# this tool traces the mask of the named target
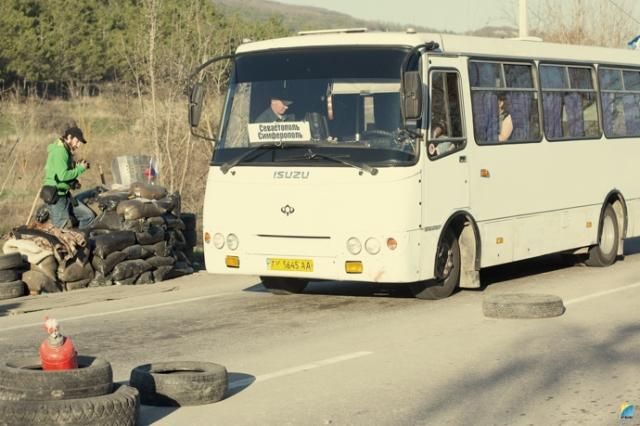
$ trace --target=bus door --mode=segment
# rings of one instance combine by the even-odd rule
[[[454,211],[469,208],[469,168],[466,148],[467,144],[462,105],[463,100],[460,69],[464,69],[463,60],[456,58],[430,57],[428,72],[428,128],[427,132],[425,176],[425,198],[426,202],[423,206],[427,226],[442,225]]]

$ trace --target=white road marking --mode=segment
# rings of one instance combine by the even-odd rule
[[[373,352],[365,351],[356,352],[322,360],[286,369],[246,379],[237,380],[229,383],[228,388],[233,389],[251,384],[256,382],[260,382],[305,371],[357,358],[373,354]]]
[[[121,313],[157,308],[203,300],[221,297],[233,294],[231,291],[227,293],[223,293],[178,300],[150,305],[134,307],[111,311],[68,317],[62,317],[58,316],[56,319],[60,322],[64,322],[104,316]],[[22,329],[37,326],[43,327],[44,322],[42,321],[35,323],[23,324],[10,327],[4,327],[0,329],[0,332]],[[45,312],[48,310],[44,310],[41,312]]]
[[[565,306],[573,304],[579,303],[603,296],[619,292],[624,291],[635,288],[640,287],[640,282],[621,287],[604,291],[599,292],[569,300],[563,303]]]

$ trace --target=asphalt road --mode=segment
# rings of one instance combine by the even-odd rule
[[[483,271],[482,280],[487,286],[481,291],[463,291],[446,300],[433,302],[413,299],[405,288],[326,282],[312,283],[302,295],[274,296],[264,290],[256,277],[223,277],[202,273],[156,285],[79,290],[62,294],[16,299],[0,303],[0,360],[35,355],[45,335],[41,325],[44,315],[57,318],[82,354],[104,357],[112,363],[116,382],[127,382],[132,367],[149,362],[176,360],[212,361],[226,366],[230,374],[230,388],[224,401],[205,406],[176,408],[141,407],[141,424],[182,425],[405,425],[574,425],[640,424],[640,418],[620,423],[618,412],[621,402],[640,405],[640,253],[640,244],[636,241],[627,244],[627,257],[610,268],[587,268],[557,255]],[[548,293],[562,297],[567,311],[558,318],[529,320],[497,320],[483,317],[481,303],[487,293]]]

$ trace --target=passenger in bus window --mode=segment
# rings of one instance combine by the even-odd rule
[[[513,131],[513,124],[511,116],[506,105],[506,96],[502,94],[498,96],[499,118],[499,129],[498,141],[503,142],[509,140]]]
[[[283,121],[294,121],[296,117],[292,114],[286,114],[289,107],[293,102],[285,92],[281,91],[281,92],[272,94],[270,98],[270,106],[258,116],[255,122],[259,123]]]

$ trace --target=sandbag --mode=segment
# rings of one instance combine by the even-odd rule
[[[162,266],[152,271],[154,282],[160,282],[165,280],[169,273],[173,268],[173,266]]]
[[[181,200],[180,196],[178,192],[176,192],[165,197],[161,199],[153,201],[154,204],[164,209],[166,213],[170,213],[179,218],[181,211]]]
[[[148,271],[143,273],[136,279],[135,283],[136,285],[141,284],[153,284],[154,282],[153,277],[153,273],[150,271]]]
[[[104,259],[110,254],[116,251],[122,250],[124,248],[135,244],[135,233],[128,231],[117,231],[106,234],[97,236],[93,238],[92,243],[94,256],[96,255]]]
[[[46,275],[38,271],[34,270],[30,270],[22,273],[22,280],[28,287],[31,293],[37,294],[41,292],[45,292],[49,293],[60,292],[61,290],[56,283],[56,282]]]
[[[170,256],[156,256],[146,259],[146,260],[152,267],[157,268],[164,266],[172,266],[175,264],[176,260],[174,257]]]
[[[144,247],[151,251],[155,256],[159,256],[163,257],[165,256],[169,256],[171,252],[170,247],[168,246],[166,241],[161,241],[152,245],[143,245],[143,248]]]
[[[134,275],[134,276],[127,278],[121,280],[115,281],[115,285],[132,285],[136,284],[137,278],[138,280],[138,275]]]
[[[91,262],[96,272],[99,272],[103,276],[105,276],[111,272],[116,265],[127,259],[127,254],[121,251],[117,251],[112,253],[111,253],[104,259],[98,256],[94,256]]]
[[[37,264],[30,264],[30,269],[44,274],[45,275],[55,282],[57,279],[58,262],[53,255],[52,255],[45,258]]]
[[[100,229],[119,230],[123,229],[123,222],[121,216],[116,213],[115,208],[112,210],[105,210],[99,214],[91,225],[92,229]]]
[[[145,245],[155,244],[156,243],[165,240],[165,232],[163,228],[151,224],[145,232],[136,232],[136,239],[138,244]]]
[[[140,274],[149,270],[153,267],[143,260],[128,260],[120,263],[115,266],[113,270],[112,276],[113,280],[117,283],[128,278],[134,277],[138,277]]]
[[[130,220],[161,216],[165,211],[152,203],[141,200],[135,199],[120,202],[116,208],[117,213],[123,216],[125,220]]]
[[[149,229],[150,225],[147,221],[147,218],[139,218],[141,219],[128,220],[124,220],[122,227],[125,230],[129,230],[137,233],[140,232],[145,232]]]
[[[126,254],[128,260],[143,259],[147,258],[153,255],[155,253],[147,247],[139,245],[134,245],[123,249],[122,252]]]
[[[109,286],[113,285],[113,282],[111,274],[107,274],[106,276],[101,273],[97,271],[96,270],[93,280],[89,283],[89,287],[94,287]]]
[[[107,191],[99,196],[97,201],[100,209],[104,211],[115,211],[120,202],[130,199],[130,195],[128,192],[114,191]]]
[[[165,279],[175,278],[186,275],[193,274],[194,271],[192,267],[188,265],[188,263],[181,261],[177,261],[174,267],[165,277]]]
[[[175,216],[171,214],[165,214],[161,216],[164,219],[165,225],[167,229],[171,229],[182,230],[186,229],[184,222],[178,217]]]
[[[167,233],[169,234],[168,243],[169,246],[180,250],[184,249],[186,246],[186,240],[182,232],[178,230],[172,230]]]
[[[80,289],[88,287],[89,283],[94,279],[92,278],[87,278],[82,280],[71,282],[66,282],[65,285],[67,291]]]
[[[83,265],[81,262],[75,261],[65,267],[61,265],[58,270],[58,279],[63,282],[70,282],[82,280],[89,278],[93,278],[94,271],[92,265],[89,263]]]
[[[130,194],[137,197],[149,199],[154,200],[158,200],[163,198],[167,195],[167,191],[165,187],[158,185],[154,185],[141,182],[133,182],[130,187]]]

